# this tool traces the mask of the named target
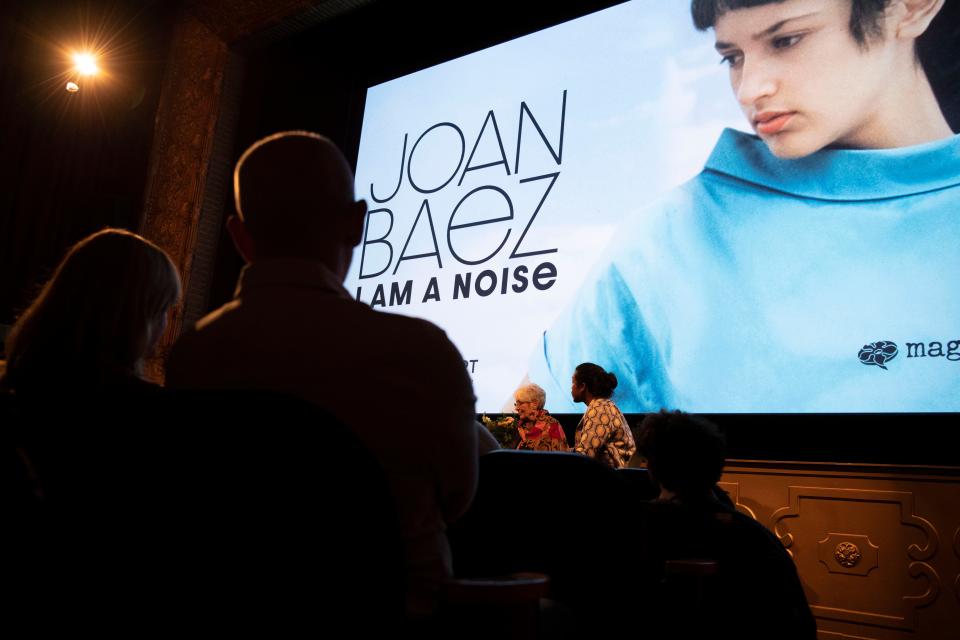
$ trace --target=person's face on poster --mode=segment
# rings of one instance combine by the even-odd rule
[[[803,157],[828,146],[851,148],[881,148],[900,115],[887,91],[897,73],[913,73],[913,41],[868,33],[866,43],[857,43],[850,30],[851,2],[835,0],[788,0],[784,2],[726,11],[718,18],[715,26],[716,48],[730,68],[730,78],[735,97],[748,121],[774,154],[782,158]]]
[[[372,86],[366,95],[357,164],[356,194],[372,204],[345,286],[353,298],[378,311],[421,317],[443,328],[463,355],[482,412],[514,412],[514,390],[528,380],[544,387],[552,413],[579,413],[584,392],[567,377],[580,361],[615,366],[622,382],[617,399],[624,407],[695,406],[705,409],[790,411],[825,401],[826,394],[779,394],[786,387],[836,388],[811,375],[809,387],[791,382],[814,370],[812,357],[826,354],[825,336],[811,334],[801,312],[813,308],[850,321],[833,331],[838,380],[861,373],[860,347],[891,338],[891,323],[920,321],[867,310],[857,300],[865,289],[889,295],[895,281],[942,282],[924,260],[892,272],[886,265],[920,254],[918,240],[905,241],[904,232],[930,238],[927,253],[943,257],[942,273],[956,272],[949,243],[935,241],[930,216],[909,216],[916,207],[947,210],[922,198],[901,207],[886,196],[924,187],[940,174],[916,166],[879,178],[877,160],[913,155],[911,147],[939,141],[947,147],[951,133],[937,101],[954,99],[946,84],[938,58],[955,38],[941,19],[920,43],[944,0],[871,0],[851,26],[855,0],[751,0],[749,8],[726,9],[710,0],[697,9],[688,1],[637,0],[615,6]],[[869,216],[827,214],[864,207],[870,216],[891,219],[865,202],[876,199],[905,219],[902,227],[856,226]],[[702,390],[718,384],[732,393],[704,393],[702,406],[687,393],[672,395],[678,384],[703,379]],[[874,410],[858,389],[837,393],[832,407]],[[750,377],[769,379],[793,353],[790,376],[760,393]],[[715,372],[732,370],[742,362],[745,383]],[[904,326],[902,342],[932,332]],[[548,277],[535,287],[530,278],[540,267]],[[746,319],[713,321],[743,309]],[[707,348],[692,346],[701,338],[716,357],[708,367]],[[763,302],[739,303],[750,290]],[[904,148],[874,155],[866,150]],[[939,310],[929,317],[953,318]]]

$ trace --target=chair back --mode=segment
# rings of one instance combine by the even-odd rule
[[[643,500],[651,500],[656,498],[659,494],[659,487],[650,476],[649,471],[645,468],[639,468],[625,467],[614,471],[632,487],[636,495]]]
[[[478,492],[470,510],[449,531],[456,576],[461,577],[495,576],[521,572],[537,572],[549,575],[551,598],[574,606],[587,608],[602,601],[608,605],[615,600],[627,601],[643,593],[641,559],[634,551],[635,542],[642,533],[642,511],[634,487],[613,470],[599,462],[574,453],[523,451],[496,451],[481,458]]]
[[[31,600],[78,629],[67,608],[96,629],[151,631],[160,627],[221,632],[334,627],[340,622],[380,628],[401,620],[404,578],[402,542],[392,500],[378,464],[347,427],[317,407],[292,397],[262,392],[156,392],[115,397],[51,398],[48,406],[7,406],[10,467],[17,479],[20,559],[15,578],[30,587]]]
[[[647,505],[647,533],[642,550],[662,577],[662,587],[655,592],[657,617],[651,624],[663,632],[680,632],[693,635],[708,634],[741,638],[815,638],[816,628],[792,559],[771,532],[751,518],[715,501],[702,504],[652,503]],[[742,613],[743,603],[749,603],[749,612]]]

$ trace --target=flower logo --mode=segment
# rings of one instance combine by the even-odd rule
[[[895,358],[898,353],[898,348],[895,342],[882,340],[876,342],[864,345],[859,352],[858,357],[862,364],[879,366],[881,369],[887,370],[886,364]]]

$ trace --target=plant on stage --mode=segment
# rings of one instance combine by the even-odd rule
[[[495,419],[491,418],[484,414],[481,418],[482,424],[488,429],[498,442],[501,448],[506,449],[516,449],[520,439],[517,427],[516,415],[505,415]]]

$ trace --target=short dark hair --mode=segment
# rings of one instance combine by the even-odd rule
[[[716,426],[704,418],[676,411],[672,412],[662,411],[646,416],[639,427],[636,441],[638,452],[646,460],[650,474],[664,488],[680,496],[701,494],[711,489],[721,476],[725,460],[725,441]]]
[[[850,33],[858,44],[865,45],[869,36],[877,37],[882,35],[881,19],[890,0],[852,0],[852,9],[849,27]],[[786,0],[691,0],[691,12],[694,24],[697,29],[703,31],[713,27],[719,17],[728,11],[782,2]]]
[[[584,384],[591,395],[601,398],[609,398],[618,384],[617,376],[611,372],[607,372],[601,367],[593,363],[582,363],[576,367],[574,375],[577,381]]]

